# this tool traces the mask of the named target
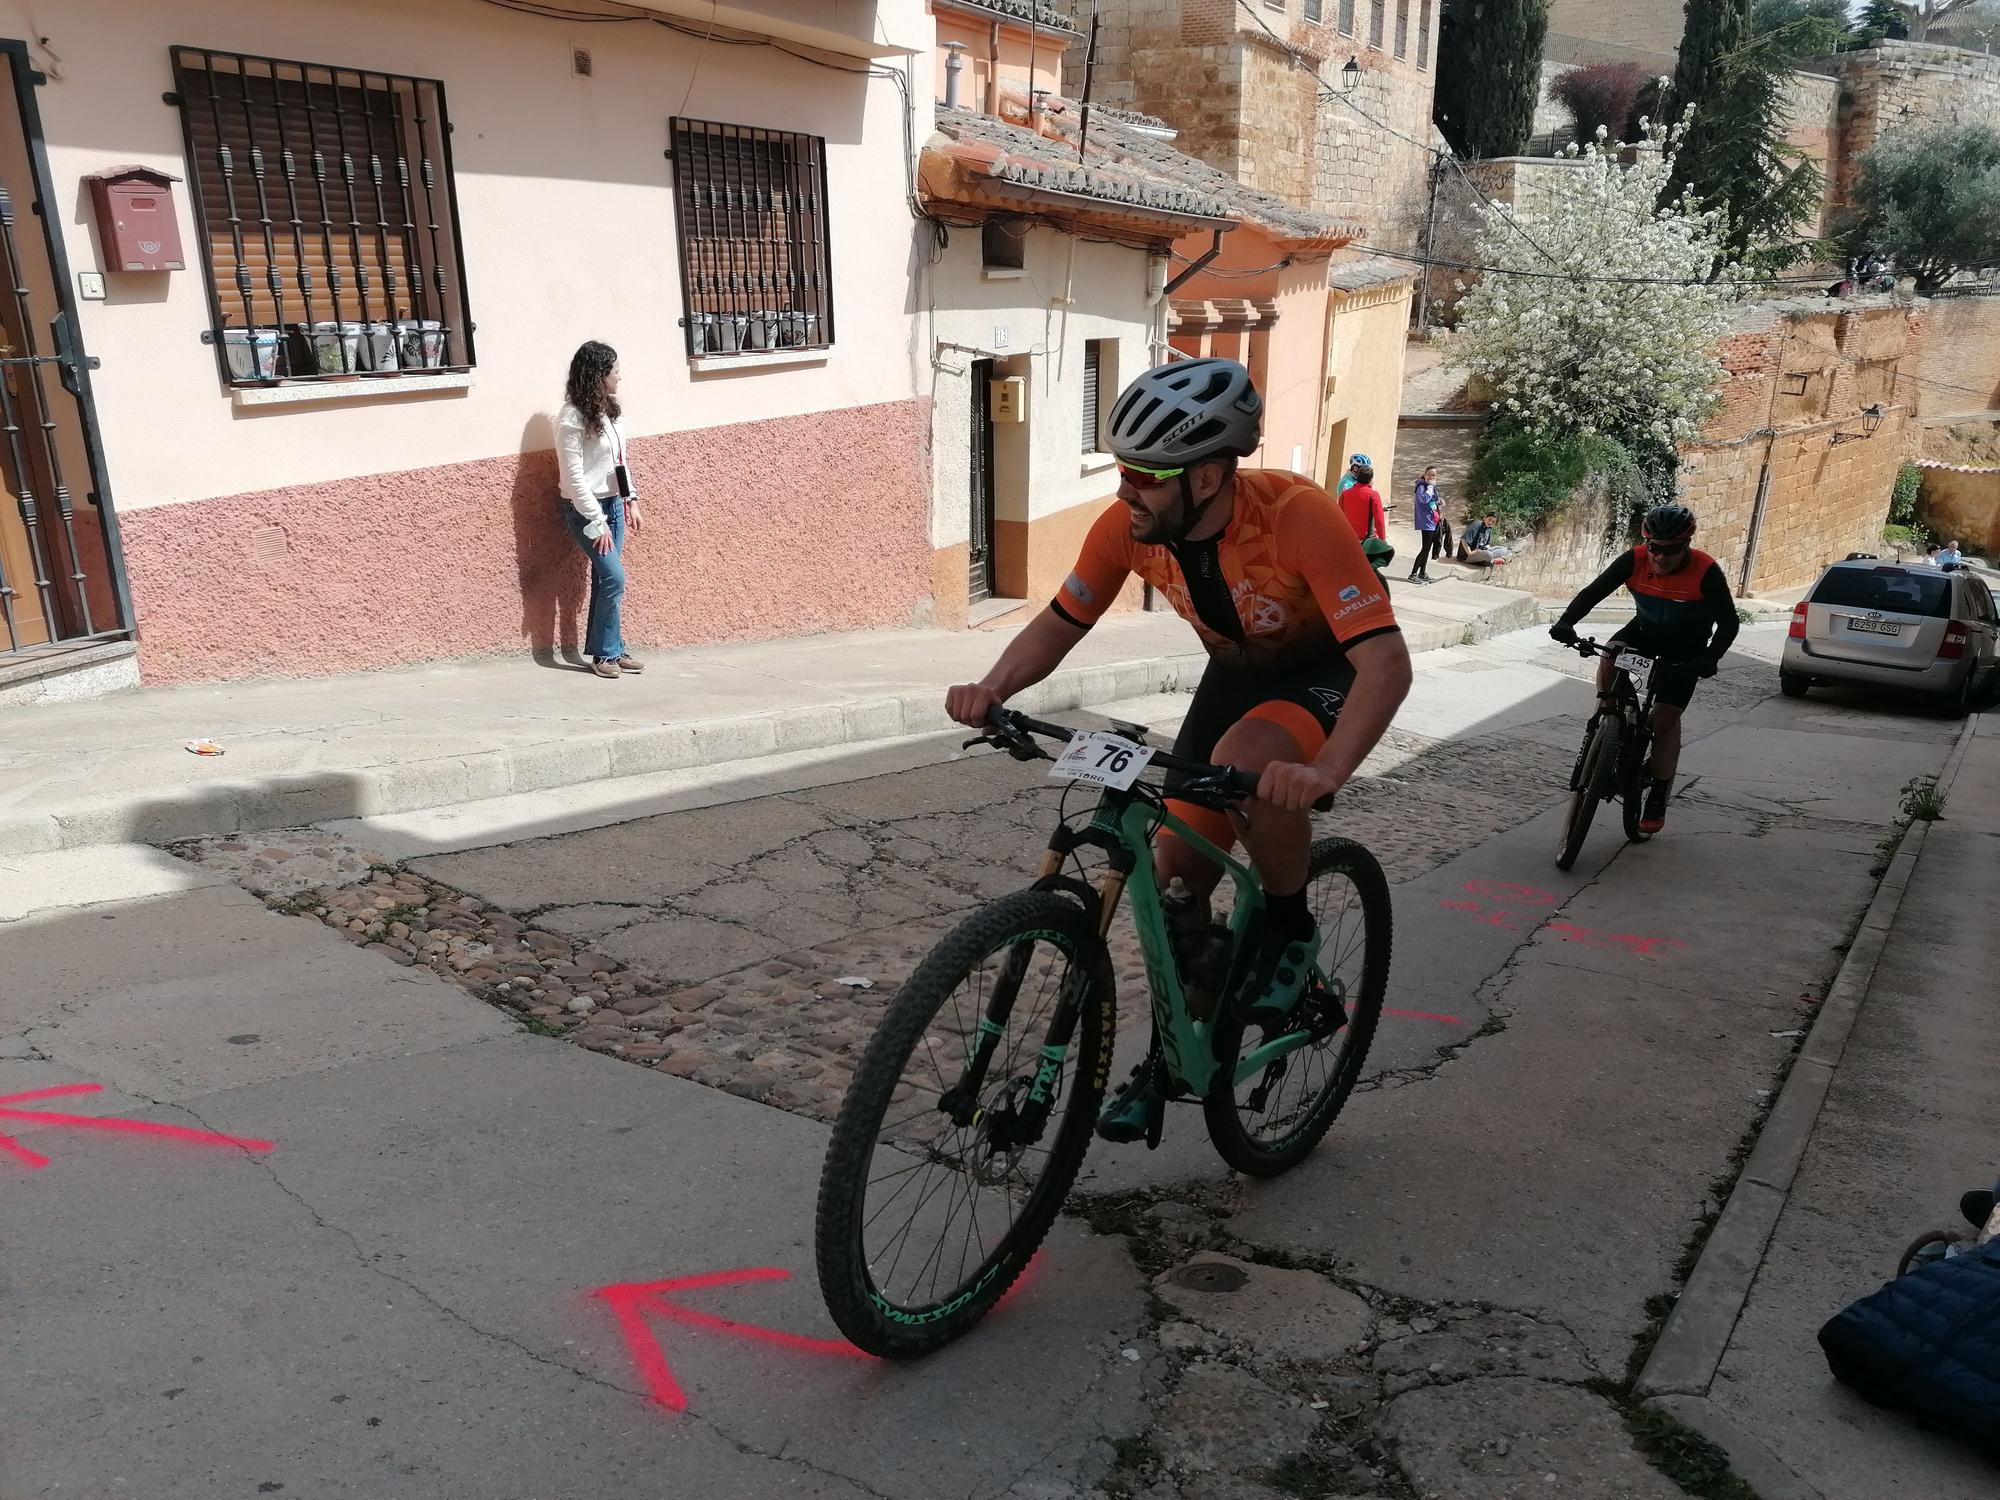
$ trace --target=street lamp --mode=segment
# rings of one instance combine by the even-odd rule
[[[1864,409],[1862,413],[1864,434],[1871,437],[1880,427],[1885,415],[1884,406],[1878,402]]]
[[[1359,82],[1361,71],[1357,56],[1351,55],[1348,61],[1341,70],[1341,85],[1343,93],[1351,93]]]

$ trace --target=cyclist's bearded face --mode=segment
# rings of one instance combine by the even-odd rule
[[[1140,485],[1132,472],[1121,472],[1118,496],[1128,508],[1133,539],[1141,542],[1160,543],[1180,539],[1186,530],[1189,508],[1184,498],[1182,479],[1178,476]],[[1195,507],[1214,496],[1225,480],[1224,466],[1209,461],[1190,470],[1186,476],[1193,493]]]

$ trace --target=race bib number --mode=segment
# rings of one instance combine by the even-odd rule
[[[1635,691],[1642,695],[1648,690],[1651,675],[1655,664],[1654,660],[1631,652],[1621,653],[1617,665],[1632,677]]]
[[[1085,732],[1075,736],[1052,766],[1048,775],[1052,778],[1124,790],[1134,783],[1153,757],[1156,750],[1108,732]]]

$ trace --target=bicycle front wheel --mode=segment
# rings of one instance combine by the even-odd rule
[[[1114,1026],[1114,984],[1104,948],[1086,913],[1074,900],[1049,892],[1024,890],[979,910],[940,942],[901,989],[872,1040],[835,1121],[816,1205],[816,1261],[823,1294],[836,1325],[856,1346],[884,1358],[907,1358],[930,1352],[960,1336],[994,1305],[1023,1270],[1059,1211],[1086,1151],[1107,1079]],[[1066,1049],[1050,1046],[1051,1032],[1063,1014],[1075,1017]],[[984,1074],[969,1087],[969,1060],[985,1050]]]
[[[1253,1030],[1246,1044],[1244,1024],[1226,1011],[1213,1032],[1213,1048],[1221,1070],[1204,1103],[1205,1120],[1213,1145],[1230,1166],[1251,1176],[1273,1176],[1304,1160],[1328,1130],[1355,1086],[1379,1021],[1389,974],[1393,925],[1387,880],[1371,852],[1349,839],[1323,838],[1311,845],[1306,894],[1321,940],[1314,978],[1286,1030],[1305,1030],[1312,1039],[1239,1081],[1235,1077],[1239,1056],[1263,1044],[1264,1034]]]
[[[1580,853],[1593,819],[1597,804],[1611,793],[1618,771],[1618,747],[1621,725],[1609,712],[1599,714],[1586,746],[1566,816],[1556,861],[1558,870],[1569,871]]]

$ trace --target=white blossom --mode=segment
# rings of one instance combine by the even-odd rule
[[[1482,211],[1480,260],[1509,274],[1488,274],[1462,299],[1450,359],[1489,383],[1501,405],[1535,430],[1555,435],[1630,436],[1641,432],[1669,445],[1692,438],[1711,409],[1723,371],[1710,349],[1727,325],[1730,290],[1707,280],[1722,253],[1717,215],[1686,205],[1656,207],[1671,173],[1675,137],[1654,125],[1633,166],[1621,165],[1617,144],[1592,144],[1523,178],[1522,203],[1510,212],[1496,205]]]

